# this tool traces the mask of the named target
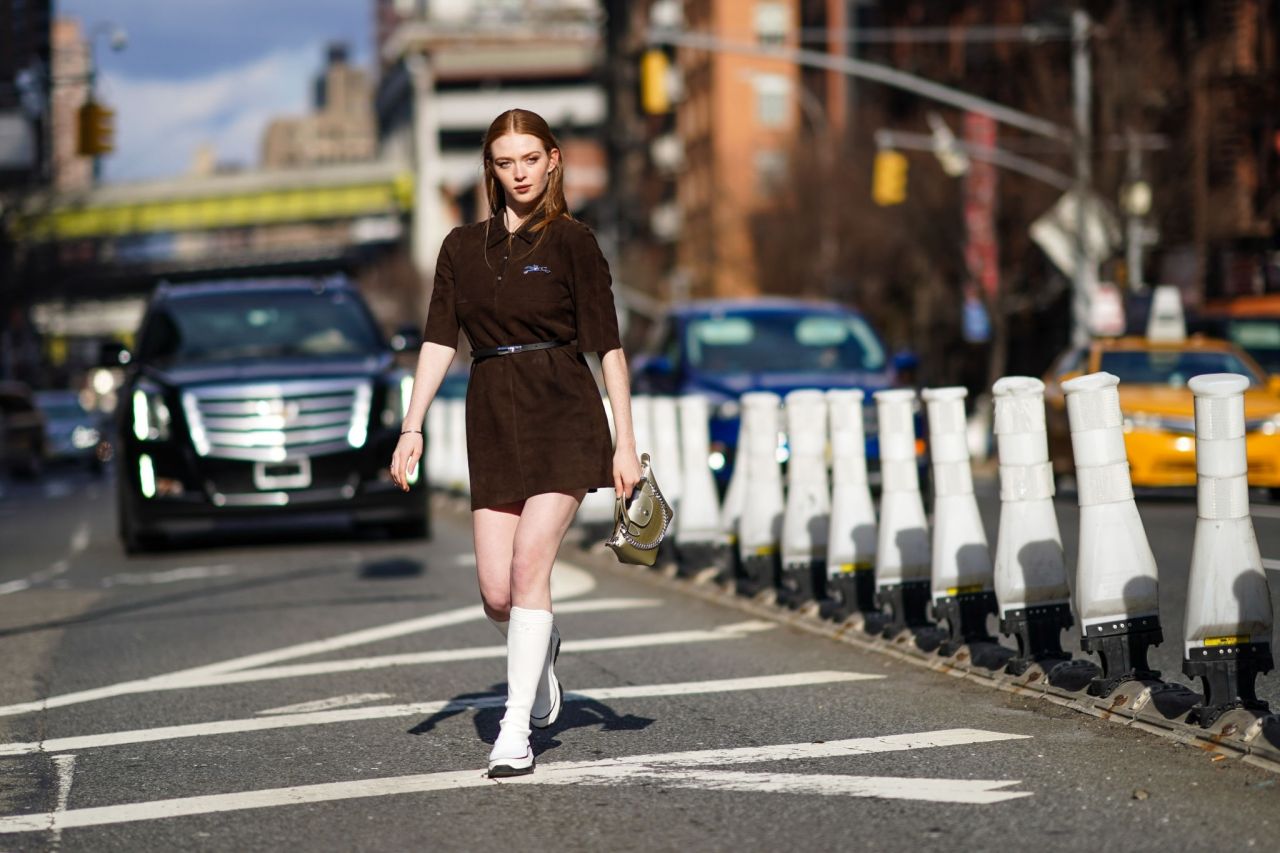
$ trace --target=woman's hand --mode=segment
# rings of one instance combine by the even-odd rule
[[[415,432],[406,432],[400,436],[391,461],[390,472],[393,482],[403,491],[408,491],[410,487],[408,481],[409,474],[422,460],[424,443],[422,434]]]
[[[635,449],[621,448],[616,449],[613,458],[613,476],[616,495],[625,499],[629,498],[641,477],[641,465]]]

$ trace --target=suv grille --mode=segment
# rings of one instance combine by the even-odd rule
[[[253,461],[279,461],[292,457],[331,453],[365,445],[372,390],[369,381],[361,379],[334,379],[198,388],[183,392],[182,403],[195,449],[200,456]]]

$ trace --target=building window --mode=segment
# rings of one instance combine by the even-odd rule
[[[755,168],[758,187],[762,194],[772,194],[784,186],[787,175],[787,158],[784,152],[773,150],[760,150],[755,153]]]
[[[759,44],[768,46],[782,46],[785,42],[788,26],[788,9],[787,4],[780,2],[762,2],[755,5],[755,24],[756,34]]]
[[[760,125],[766,127],[780,127],[785,125],[788,119],[790,88],[790,82],[785,76],[774,74],[759,74],[754,77],[757,105],[757,120]]]

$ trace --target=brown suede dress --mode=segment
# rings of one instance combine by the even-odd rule
[[[472,510],[512,503],[538,493],[612,487],[612,441],[602,399],[583,352],[604,352],[621,347],[608,267],[591,231],[578,221],[561,218],[550,221],[542,233],[530,233],[527,223],[510,236],[500,216],[488,221],[454,228],[441,247],[423,340],[456,348],[460,328],[474,349],[564,339],[578,344],[482,359],[472,364],[466,400],[466,424]]]

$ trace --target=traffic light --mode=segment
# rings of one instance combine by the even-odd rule
[[[667,54],[661,49],[655,48],[646,51],[642,56],[640,72],[641,94],[641,106],[644,112],[651,115],[670,113],[671,107],[669,88],[669,60]]]
[[[906,199],[908,160],[902,153],[890,150],[877,151],[874,163],[872,194],[873,201],[880,206],[889,206],[903,203]]]
[[[78,116],[77,153],[82,156],[95,157],[112,152],[114,148],[114,126],[115,112],[89,99],[79,108]]]

